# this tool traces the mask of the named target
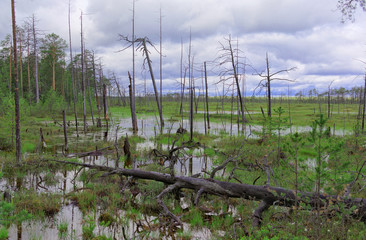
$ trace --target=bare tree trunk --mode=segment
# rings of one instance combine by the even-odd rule
[[[188,62],[189,78],[189,82],[190,100],[190,141],[194,140],[193,139],[193,86],[191,76],[191,32],[190,35],[190,40],[189,47]]]
[[[93,108],[92,104],[91,93],[90,80],[88,75],[87,74],[87,69],[88,69],[87,65],[87,61],[85,61],[85,67],[86,71],[85,75],[87,84],[89,99],[90,111],[92,119],[93,127],[95,124],[94,119]]]
[[[271,82],[269,70],[269,66],[268,53],[266,53],[266,63],[267,77],[266,75],[267,79],[267,83],[266,81],[267,87],[267,91],[268,107],[268,117],[271,117],[271,89],[270,84]]]
[[[208,133],[207,125],[206,110],[206,100],[204,98],[203,102],[203,117],[204,125],[205,135],[209,134]],[[202,93],[204,96],[202,97],[205,98],[205,91],[204,76],[204,64],[203,67],[201,74],[201,78],[202,82],[201,84],[203,93],[202,91]]]
[[[238,93],[241,110],[242,118],[243,129],[244,129],[244,125],[247,121],[245,116],[243,103],[241,93],[239,84],[239,80],[237,70],[237,66],[235,65],[234,54],[232,47],[231,40],[231,38],[229,38],[229,43],[231,59],[231,62],[234,74],[235,82],[236,82],[237,92]]]
[[[108,86],[108,93],[107,108],[109,116],[111,116],[111,112],[110,107],[112,103],[111,92],[111,86],[110,84],[106,85]]]
[[[226,122],[225,122],[223,117],[225,112],[224,111],[225,94],[225,83],[223,80],[222,84],[223,82],[222,89],[222,94],[221,109],[221,118],[222,124],[225,130],[226,133]]]
[[[240,111],[240,107],[239,98],[240,97],[236,96],[237,110],[237,126],[238,130],[237,132],[239,136],[240,132],[240,121],[241,123],[240,118],[241,118],[240,115],[241,117]],[[244,132],[243,125],[242,126],[242,132]]]
[[[234,98],[234,86],[233,84],[231,98],[231,102],[230,117],[230,136],[232,136],[233,124],[233,114]]]
[[[37,45],[37,41],[35,25],[35,17],[33,14],[32,18],[32,22],[33,40],[33,45],[35,61],[35,72],[36,96],[36,102],[38,105],[39,101],[39,86],[38,69],[38,60]]]
[[[207,77],[207,73],[206,62],[204,62],[204,66],[205,78],[206,95],[206,110],[207,124],[209,130],[210,128],[209,112],[208,94],[208,88]]]
[[[101,121],[100,110],[100,106],[98,94],[98,91],[96,79],[96,73],[95,64],[94,51],[92,55],[93,69],[93,78],[95,94],[97,109],[98,112],[97,127],[101,127],[102,126]]]
[[[154,76],[153,71],[151,64],[151,61],[149,56],[149,52],[147,49],[146,43],[146,39],[144,38],[142,43],[143,45],[143,50],[145,53],[146,59],[149,67],[149,71],[151,76],[152,81],[155,94],[155,96],[158,108],[160,120],[161,125],[160,126],[161,133],[162,131],[162,130],[164,126],[164,121],[162,113],[162,108],[160,104],[159,97],[159,93],[158,93],[156,85]]]
[[[135,100],[135,92],[136,94],[135,87],[135,0],[131,0],[133,1],[133,9],[132,28],[132,49],[133,67],[132,78],[131,80],[130,73],[128,73],[130,81],[131,88],[132,88],[130,92],[130,97],[131,113],[132,117],[133,133],[136,134],[138,130],[137,121],[136,111]]]
[[[87,127],[86,112],[85,87],[85,81],[84,64],[84,49],[83,38],[83,34],[82,17],[83,13],[81,12],[80,18],[81,22],[81,69],[82,87],[83,107],[83,117],[84,129],[84,133],[86,133]]]
[[[13,43],[13,45],[15,50],[13,54],[14,54],[14,80],[15,78],[14,85],[14,92],[15,108],[15,127],[16,131],[15,135],[16,141],[16,160],[17,164],[21,164],[21,147],[20,126],[20,119],[19,98],[18,79],[17,58],[17,50],[16,52],[17,46],[16,29],[15,8],[14,0],[11,0],[12,23]]]
[[[365,80],[364,84],[365,82],[364,89],[363,104],[362,120],[362,133],[364,130],[365,115],[366,103],[366,73],[365,75]]]
[[[197,114],[198,102],[199,98],[196,95],[196,91],[195,91],[196,89],[194,76],[193,71],[194,73],[194,67],[193,69],[194,63],[194,57],[193,55],[191,66],[192,70],[191,71],[191,77],[192,75],[191,79],[193,88],[193,92],[194,108],[195,114]]]
[[[182,113],[183,109],[183,105],[184,89],[184,83],[186,82],[183,82],[183,41],[181,38],[181,48],[180,65],[180,71],[181,87],[181,99],[180,110],[180,114],[184,114]],[[182,123],[183,125],[183,122]]]
[[[130,103],[131,113],[132,123],[133,133],[136,134],[138,130],[137,121],[136,110],[135,105],[135,101],[132,87],[133,81],[129,72],[128,73],[128,74],[130,82],[129,89]]]
[[[183,128],[183,118],[184,114],[183,109],[184,96],[185,92],[186,72],[186,68],[185,70],[184,77],[182,81],[184,81],[180,84],[182,84],[181,87],[182,85],[181,94],[181,102],[180,107],[181,121],[181,125]]]
[[[162,18],[161,7],[160,10],[160,102],[161,108],[163,107],[162,102],[162,74],[163,74],[162,69],[162,55],[163,57],[162,52]]]
[[[189,86],[190,94],[190,141],[194,140],[193,139],[193,124],[194,126],[193,120],[194,116],[193,118],[194,113],[193,106],[194,104],[193,89],[192,79],[190,77],[190,88]]]
[[[71,33],[71,29],[70,12],[71,12],[70,8],[70,1],[72,0],[69,0],[68,18],[69,36],[69,40],[70,58],[71,71],[72,85],[73,103],[74,108],[74,112],[76,131],[77,137],[79,137],[78,128],[77,110],[76,105],[76,86],[74,72],[74,67],[72,49]]]
[[[106,84],[103,84],[103,97],[104,113],[104,118],[106,122],[107,126],[108,129],[108,121],[109,119],[107,111],[107,95],[106,97],[107,93]]]
[[[27,26],[27,70],[28,86],[28,96],[29,106],[31,106],[31,86],[30,69],[30,32]]]
[[[21,92],[21,96],[23,99],[23,75],[22,58],[22,42],[21,35],[22,35],[20,32],[19,37],[19,44],[20,42],[19,48],[20,46],[19,53],[19,64],[20,70],[19,68],[20,72],[20,82],[21,88],[20,86]]]

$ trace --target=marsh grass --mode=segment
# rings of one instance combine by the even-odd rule
[[[204,220],[202,214],[200,210],[196,208],[192,208],[189,212],[189,214],[185,215],[185,217],[183,219],[189,222],[192,227],[197,227],[195,228],[203,227],[204,225]]]
[[[58,213],[62,205],[61,195],[56,194],[38,193],[29,190],[25,190],[15,195],[13,200],[15,207],[15,212],[25,210],[30,213],[34,216],[41,218],[46,217],[51,217]]]
[[[61,239],[67,239],[68,233],[68,223],[66,222],[60,222],[57,227],[58,231],[58,238]]]
[[[90,212],[88,211],[96,210],[96,202],[97,196],[95,192],[91,190],[87,189],[83,190],[85,191],[81,191],[69,197],[78,205],[80,209],[84,214]]]

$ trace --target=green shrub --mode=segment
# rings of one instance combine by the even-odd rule
[[[0,227],[0,240],[7,240],[8,238],[8,229],[3,227]]]

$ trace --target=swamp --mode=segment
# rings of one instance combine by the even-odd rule
[[[152,98],[146,106],[144,97],[137,100],[138,132],[133,134],[129,106],[118,106],[118,99],[110,97],[109,120],[102,120],[102,127],[96,127],[88,117],[88,131],[76,133],[73,115],[65,115],[67,143],[66,149],[62,111],[52,105],[53,118],[35,117],[36,109],[27,109],[22,126],[22,163],[14,163],[13,140],[4,136],[2,140],[0,189],[4,196],[1,206],[2,231],[12,238],[29,239],[51,239],[54,235],[61,239],[162,239],[225,239],[230,238],[255,239],[272,238],[276,236],[287,239],[312,239],[318,234],[323,239],[345,238],[362,239],[364,224],[363,206],[359,209],[361,202],[352,206],[342,199],[364,198],[364,171],[366,143],[356,114],[359,106],[348,99],[342,100],[340,115],[335,111],[329,120],[320,112],[327,112],[327,105],[307,100],[290,99],[284,100],[273,98],[274,113],[270,119],[257,110],[266,100],[258,98],[246,101],[252,120],[244,125],[238,124],[238,114],[230,111],[232,100],[210,98],[210,130],[205,126],[204,101],[200,102],[194,115],[192,140],[189,131],[189,112],[175,113],[180,103],[163,97],[165,122],[161,133]],[[287,204],[276,201],[259,217],[260,221],[256,227],[254,213],[262,202],[254,196],[235,196],[231,193],[224,194],[210,190],[182,186],[165,193],[169,183],[152,176],[145,176],[117,173],[117,169],[142,170],[147,173],[164,173],[167,178],[190,177],[194,179],[211,179],[254,186],[272,186],[290,190],[299,195],[297,204]],[[309,203],[315,195],[320,179],[320,193],[332,197],[334,201],[324,200],[320,207]],[[289,103],[294,106],[290,116],[284,108]],[[303,122],[302,115],[309,115],[313,122]],[[305,192],[313,194],[308,201],[303,199]],[[57,101],[43,102],[42,109]],[[189,102],[183,102],[183,109],[189,108]],[[215,111],[217,104],[221,105],[219,111]],[[13,127],[9,127],[8,137]]]
[[[344,34],[361,30],[353,26],[358,7],[366,11],[365,0],[334,1],[343,21],[352,20],[348,25],[312,25],[302,30],[301,10],[315,12],[314,5],[307,10],[296,4],[296,11],[285,10],[285,14],[275,4],[273,14],[289,15],[291,19],[280,32],[271,21],[269,30],[259,24],[257,32],[244,34],[232,29],[238,37],[227,34],[224,38],[218,24],[213,26],[215,46],[202,36],[206,34],[200,26],[222,17],[216,7],[222,3],[206,7],[216,15],[193,23],[177,24],[171,16],[185,11],[181,1],[169,1],[159,7],[159,35],[151,24],[156,24],[150,17],[152,4],[144,5],[146,1],[79,1],[54,1],[55,5],[63,4],[52,19],[40,21],[35,14],[24,18],[40,1],[34,0],[25,12],[28,4],[11,0],[9,5],[11,21],[11,34],[4,35],[0,27],[0,67],[0,240],[15,239],[105,240],[132,239],[365,239],[366,233],[366,143],[365,124],[366,102],[366,76],[357,64],[365,61],[349,65],[355,34]],[[337,51],[330,47],[326,53],[307,34],[330,28],[332,40],[343,39],[340,44],[342,59],[328,60],[330,51],[335,58]],[[238,15],[235,2],[243,9],[254,7],[232,0],[226,7],[233,12],[235,22],[246,25]],[[69,24],[59,23],[60,35],[41,28],[62,18]],[[86,14],[81,11],[76,22],[72,15],[81,2],[89,3]],[[164,33],[162,10],[166,5],[167,29]],[[119,7],[128,12],[118,13],[119,19],[114,19],[111,12]],[[206,13],[206,8],[198,5],[198,16]],[[301,26],[290,25],[301,17]],[[112,31],[117,44],[110,44]],[[231,29],[224,20],[224,32]],[[20,12],[22,17],[16,21],[15,12]],[[285,37],[285,44],[280,44],[279,39]],[[179,34],[190,37],[183,41]],[[76,35],[80,43],[72,42]],[[192,14],[181,18],[195,18]],[[349,44],[342,42],[345,35]]]

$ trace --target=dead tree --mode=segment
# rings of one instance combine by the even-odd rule
[[[366,75],[365,73],[364,87],[363,100],[363,104],[362,119],[362,132],[364,132],[365,121],[365,117],[366,101]]]
[[[151,62],[149,55],[149,51],[148,51],[146,43],[148,43],[153,47],[154,47],[148,38],[147,39],[146,37],[139,40],[140,39],[135,40],[138,42],[138,41],[142,41],[142,45],[141,45],[136,49],[139,49],[145,53],[145,60],[147,61],[149,68],[149,70],[151,77],[154,89],[155,95],[156,100],[159,113],[161,126],[161,130],[162,130],[164,126],[164,122],[162,112],[162,107],[159,100],[159,93],[158,93],[156,85],[152,67]]]
[[[180,105],[180,110],[179,114],[180,112],[182,119],[182,125],[183,123],[183,106],[185,90],[186,84],[186,80],[187,68],[185,68],[184,73],[184,77],[182,78],[181,79],[180,85],[181,87]]]
[[[72,84],[73,103],[74,111],[74,112],[76,131],[77,137],[79,137],[78,128],[77,110],[76,103],[76,86],[74,72],[74,68],[72,50],[71,31],[71,23],[70,16],[71,12],[70,8],[70,0],[69,0],[68,17],[68,21],[69,37],[69,41],[70,59],[71,72]]]
[[[128,75],[130,83],[129,88],[130,106],[131,111],[132,125],[133,133],[136,134],[138,130],[137,121],[136,111],[135,104],[135,96],[133,92],[133,79],[131,77],[130,72],[128,72]]]
[[[26,21],[25,24],[26,33],[27,37],[26,37],[27,55],[27,70],[28,88],[28,95],[29,107],[31,104],[31,82],[30,65],[30,45],[32,29],[31,28],[31,23],[28,21]]]
[[[84,45],[84,54],[85,70],[85,74],[86,82],[85,82],[87,85],[89,101],[90,112],[92,119],[93,126],[95,125],[94,116],[93,108],[92,103],[91,94],[91,90],[90,79],[88,73],[88,63],[87,59],[88,55],[89,52],[85,50],[85,42]]]
[[[144,63],[147,62],[153,86],[155,95],[155,99],[157,104],[160,120],[160,124],[161,130],[161,132],[164,126],[164,121],[162,113],[162,108],[159,99],[159,94],[157,89],[154,75],[153,71],[149,54],[151,54],[150,53],[147,48],[147,44],[148,44],[154,48],[156,48],[155,47],[147,37],[142,38],[138,38],[133,40],[128,39],[128,37],[121,35],[120,34],[120,39],[125,41],[130,44],[125,48],[120,51],[122,51],[130,47],[133,43],[137,43],[137,46],[136,50],[142,51],[144,57]]]
[[[208,88],[207,77],[207,73],[206,62],[204,62],[204,66],[205,82],[205,89],[206,89],[205,93],[206,99],[205,98],[206,104],[206,109],[207,125],[208,127],[206,128],[210,129],[209,111],[208,92]]]
[[[163,58],[162,51],[162,16],[161,7],[160,10],[160,53],[159,51],[160,57],[160,104],[162,108],[162,96],[163,98],[162,89],[162,77],[163,73],[162,68],[162,56]]]
[[[215,60],[218,61],[219,66],[223,66],[224,68],[220,73],[221,78],[220,82],[225,81],[227,81],[233,78],[234,78],[238,97],[239,97],[241,115],[242,119],[242,124],[244,125],[247,121],[244,110],[245,109],[239,84],[239,75],[238,70],[239,62],[234,60],[239,58],[237,57],[239,56],[235,56],[235,51],[239,52],[238,51],[238,49],[234,49],[232,46],[232,42],[231,37],[230,35],[229,38],[224,38],[227,43],[227,47],[225,44],[220,43],[221,46],[220,51],[221,55]]]
[[[108,107],[107,98],[107,89],[106,84],[103,83],[103,102],[104,114],[104,118],[106,122],[107,126],[108,129],[108,123],[109,119],[108,114],[108,109],[107,105]]]
[[[287,73],[296,69],[295,67],[288,69],[280,70],[273,73],[270,72],[270,68],[268,56],[268,53],[266,53],[266,70],[261,73],[257,73],[258,76],[262,78],[257,87],[255,88],[266,88],[267,90],[267,95],[268,113],[268,117],[271,117],[271,82],[274,81],[281,81],[294,82],[294,80],[291,80],[286,78],[280,77],[275,77],[283,73]]]
[[[20,82],[20,86],[21,96],[23,99],[23,72],[22,55],[23,50],[22,47],[22,41],[24,41],[24,34],[25,30],[23,28],[17,27],[17,33],[19,45],[19,66]]]
[[[184,92],[185,78],[183,82],[183,41],[181,38],[181,46],[180,63],[180,78],[181,94],[181,98],[180,109],[180,113],[181,115],[182,113],[182,117],[183,118],[182,110],[183,112],[183,102]],[[182,120],[183,123],[183,119]]]
[[[96,102],[98,114],[97,125],[97,127],[101,127],[102,126],[101,122],[100,105],[98,94],[98,91],[96,77],[95,61],[94,54],[94,50],[92,56],[92,60],[93,66],[92,64],[93,70],[93,77],[94,87]]]
[[[136,133],[138,129],[137,128],[137,119],[136,112],[135,99],[135,95],[136,91],[135,86],[136,81],[135,80],[135,0],[132,0],[133,4],[132,17],[132,59],[133,70],[132,73],[132,80],[130,77],[131,86],[132,90],[131,88],[130,95],[131,99],[133,99],[133,102],[130,102],[131,108],[132,109],[135,111],[131,112],[133,121],[133,126],[135,123],[136,128],[134,128],[134,133]]]
[[[82,17],[83,13],[81,12],[80,18],[81,24],[81,69],[82,87],[83,106],[83,111],[84,133],[86,133],[87,127],[86,112],[86,108],[85,91],[85,75],[84,70],[85,72],[84,65],[85,67],[84,51],[83,32]]]
[[[39,84],[38,67],[38,52],[37,41],[38,43],[37,34],[37,30],[35,25],[36,19],[34,14],[31,19],[32,23],[33,42],[33,47],[35,62],[35,79],[36,97],[36,102],[38,105],[39,101]]]
[[[189,118],[190,126],[190,141],[194,140],[193,139],[193,114],[194,116],[193,107],[193,80],[194,82],[192,75],[193,77],[193,61],[191,58],[191,52],[192,48],[191,39],[191,31],[190,34],[190,38],[188,56],[188,72],[189,82],[190,100],[190,120]]]

